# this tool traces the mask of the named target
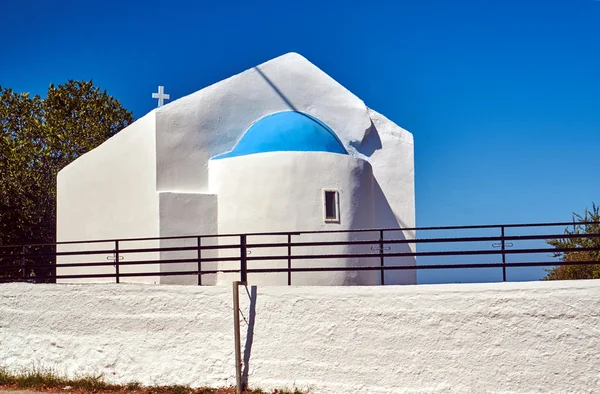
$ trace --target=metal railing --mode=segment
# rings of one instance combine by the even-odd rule
[[[600,227],[600,223],[583,223],[561,222],[547,223],[460,226],[292,232],[282,232],[93,240],[37,244],[0,246],[0,282],[53,282],[58,280],[111,279],[118,284],[127,278],[180,276],[193,277],[196,284],[202,285],[204,276],[220,273],[239,274],[240,282],[247,282],[249,274],[285,274],[288,286],[293,284],[293,273],[315,273],[348,271],[359,272],[378,271],[380,284],[386,284],[386,273],[408,271],[472,269],[501,269],[501,280],[507,281],[507,270],[515,268],[600,264],[596,259],[580,261],[562,261],[556,257],[561,254],[591,252],[600,252],[600,241],[586,247],[555,248],[544,242],[551,239],[600,239],[600,233],[572,234],[560,233],[556,230],[546,233],[541,229],[587,225]],[[326,264],[336,259],[353,259],[353,266]],[[450,235],[420,236],[440,232]],[[476,235],[460,236],[465,231]],[[450,245],[461,245],[455,251]]]

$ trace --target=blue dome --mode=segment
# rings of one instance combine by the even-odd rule
[[[316,118],[304,113],[292,111],[274,113],[259,120],[249,128],[232,151],[215,157],[212,159],[220,159],[265,152],[288,151],[323,152],[328,152],[340,154],[348,154],[334,132],[326,125]]]

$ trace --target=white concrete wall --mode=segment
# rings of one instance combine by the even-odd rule
[[[212,157],[230,151],[253,123],[267,115],[282,111],[294,110],[308,113],[320,119],[333,129],[351,155],[366,159],[376,168],[375,175],[387,197],[392,212],[398,216],[396,226],[414,227],[414,168],[412,135],[383,116],[365,106],[364,102],[303,57],[295,53],[289,53],[168,104],[157,110],[157,186],[159,191],[173,190],[180,191],[205,192],[208,187],[208,174],[206,163]]]
[[[267,115],[282,111],[296,110],[315,116],[333,129],[345,145],[352,149],[349,141],[361,141],[371,122],[367,109],[362,101],[318,68],[296,53],[289,53],[167,104],[157,110],[157,186],[159,191],[207,192],[208,172],[206,164],[210,158],[230,151],[253,123]]]
[[[258,287],[252,303],[242,289],[243,314],[248,322],[242,321],[245,368],[251,387],[309,387],[316,393],[590,393],[600,391],[599,323],[600,319],[600,281],[551,282],[457,285],[360,287]],[[12,369],[46,366],[68,374],[101,374],[109,381],[124,383],[135,380],[147,384],[180,384],[221,386],[234,384],[234,371],[231,287],[123,285],[48,285],[0,284],[0,364]]]
[[[219,197],[219,234],[274,232],[364,229],[374,227],[373,178],[370,163],[348,155],[320,152],[270,152],[210,161],[210,187]],[[293,273],[292,284],[307,285],[379,284],[379,274],[374,271],[341,271],[322,273]],[[293,260],[293,267],[339,267],[376,265],[379,261],[353,258],[339,259],[315,259],[306,260]],[[293,247],[293,255],[341,254],[364,253],[365,246]],[[339,222],[326,222],[324,216],[324,188],[338,191]],[[287,273],[261,273],[249,275],[249,284],[286,285]],[[352,233],[293,236],[292,242],[347,240],[354,238]],[[287,247],[250,248],[250,258],[262,256],[287,256]],[[249,262],[248,268],[287,268],[287,259]],[[248,236],[248,243],[287,243],[287,236]],[[234,277],[239,278],[239,274],[219,274],[218,283],[230,284]],[[219,263],[220,269],[239,269],[239,262]],[[239,249],[222,251],[221,256],[239,256]],[[222,243],[240,242],[238,238],[224,239]]]
[[[373,125],[358,148],[370,161],[376,181],[375,186],[376,228],[416,228],[415,208],[414,163],[414,144],[412,134],[398,126],[377,112],[369,109]],[[416,284],[416,270],[399,270],[385,272],[385,284]],[[386,266],[416,266],[416,259],[412,257],[392,257],[386,259]],[[416,244],[392,244],[386,253],[403,253],[416,252]],[[411,230],[384,233],[385,239],[415,239],[416,233]]]
[[[218,228],[218,203],[217,196],[213,194],[187,193],[179,193],[161,192],[159,196],[160,226],[160,237],[169,237],[211,235],[217,234]],[[199,241],[197,237],[178,239],[164,239],[160,241],[160,247],[165,248],[203,246],[216,245],[216,238],[204,238]],[[187,263],[161,263],[160,272],[191,271],[198,270],[198,262],[191,262]],[[190,284],[194,285],[198,283],[198,277],[189,275],[183,276],[162,276],[159,282],[163,284]],[[184,259],[198,259],[198,251],[167,251],[161,253],[161,260]],[[202,285],[214,285],[216,281],[216,275],[202,275]],[[217,257],[217,251],[213,250],[201,251],[200,258],[212,258]],[[216,262],[201,263],[200,270],[216,270]]]
[[[105,239],[159,237],[159,227],[158,196],[156,192],[155,112],[151,112],[120,132],[95,149],[85,154],[59,172],[57,182],[57,241],[79,241]],[[61,268],[57,266],[58,275],[78,274],[113,273],[114,267],[105,267]],[[63,256],[58,258],[58,264],[70,262],[107,262],[108,254],[84,256]],[[113,244],[104,243],[92,245],[61,245],[59,251],[89,250],[93,249],[102,250],[115,248]],[[158,253],[123,254],[123,260],[158,260]],[[121,247],[126,249],[158,247],[158,243],[154,241],[121,243]],[[123,281],[154,283],[158,281],[157,277],[124,278]],[[135,266],[121,266],[121,272],[140,272],[139,268]],[[68,282],[85,281],[114,282],[114,279],[89,279],[77,280],[69,279]],[[150,265],[143,268],[145,272],[158,271],[158,265]]]

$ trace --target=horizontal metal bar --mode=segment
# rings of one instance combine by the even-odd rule
[[[18,271],[22,269],[33,269],[37,268],[44,269],[48,269],[56,266],[53,264],[28,264],[22,265],[17,263],[8,265],[0,265],[0,273],[3,272],[14,271]],[[82,266],[87,266],[89,265],[84,263]]]
[[[33,269],[39,268],[44,269],[54,268],[58,267],[62,268],[85,267],[111,267],[115,265],[115,261],[109,261],[105,262],[89,262],[67,263],[45,264],[27,264],[23,265],[16,263],[12,265],[0,265],[0,272],[5,272],[10,270]],[[122,260],[119,262],[119,266],[132,265],[171,264],[194,263],[198,262],[198,258],[188,259],[166,259],[148,260],[132,261]],[[240,257],[222,257],[218,258],[203,258],[201,262],[220,262],[239,261]]]
[[[385,257],[417,257],[485,255],[519,254],[558,253],[600,252],[600,247],[591,247],[587,248],[548,248],[526,249],[513,249],[501,251],[496,249],[486,250],[434,251],[436,252],[404,252],[386,253]],[[307,260],[359,258],[381,258],[380,253],[338,253],[336,254],[313,254],[297,255],[253,256],[251,255],[247,257],[247,261],[262,261],[285,260],[290,258],[293,260]],[[44,264],[26,264],[22,265],[17,262],[10,265],[0,265],[0,272],[5,272],[11,270],[30,269],[34,268],[47,269],[53,267],[61,267],[65,268],[72,267],[109,267],[114,265],[114,261],[106,262],[72,263]],[[118,264],[122,265],[172,264],[187,263],[194,263],[198,261],[197,258],[188,258],[186,259],[166,259],[130,261],[124,260]],[[237,255],[232,257],[225,257],[203,258],[202,262],[229,262],[241,260]]]
[[[507,267],[512,268],[546,266],[546,267],[555,266],[594,265],[600,264],[598,261],[574,262],[551,262],[546,261],[540,262],[500,263],[446,264],[406,266],[385,266],[383,271],[408,270],[422,270],[445,269],[487,268],[500,268]],[[298,272],[318,272],[341,271],[379,271],[383,268],[380,266],[371,266],[349,267],[295,267],[291,269],[291,273]],[[255,268],[248,269],[248,273],[288,273],[288,268]]]
[[[577,239],[600,238],[600,234],[543,234],[541,235],[488,236],[486,237],[455,237],[433,238],[393,239],[384,239],[384,244],[407,244],[430,243],[449,243],[478,242],[511,241],[563,239]],[[266,248],[289,247],[339,246],[370,245],[380,244],[380,240],[351,240],[311,242],[293,242],[289,244],[287,242],[273,243],[251,243],[246,246],[249,248]],[[145,248],[129,249],[120,249],[119,253],[129,254],[138,253],[169,252],[208,250],[238,249],[240,244],[227,244],[225,245],[205,245],[200,247],[196,246],[168,247]],[[0,254],[0,258],[34,257],[51,256],[91,255],[104,254],[114,254],[114,249],[107,249],[103,250],[90,250],[74,251],[56,252]]]
[[[164,259],[150,260],[130,261],[124,260],[120,261],[119,265],[132,265],[155,264],[167,264],[190,263],[197,263],[199,259],[195,258],[190,258],[186,259]],[[201,259],[202,262],[220,262],[239,261],[241,257],[237,256],[232,257],[226,257],[204,258]],[[60,263],[56,265],[60,267],[64,266]]]
[[[107,249],[105,250],[91,250],[75,251],[55,252],[33,253],[5,254],[0,254],[0,258],[32,257],[53,256],[68,256],[87,255],[110,254],[115,254],[115,249]],[[196,250],[200,249],[196,246],[185,246],[181,247],[164,247],[150,248],[128,249],[119,249],[119,254],[149,253],[164,252],[198,251]],[[226,245],[207,245],[200,248],[202,250],[239,249],[239,245],[231,244]]]
[[[439,264],[432,265],[400,266],[388,266],[384,267],[384,271],[409,270],[461,269],[484,268],[496,268],[509,267],[507,268],[532,267],[572,266],[581,265],[598,265],[599,261],[564,262],[542,261],[532,262],[492,263]],[[354,271],[378,271],[383,268],[380,266],[370,266],[350,267],[347,266],[343,267],[296,267],[289,269],[287,267],[281,268],[256,268],[248,269],[248,273],[260,273],[315,272]],[[240,269],[232,269],[228,270],[179,271],[167,272],[120,273],[120,276],[133,277],[156,276],[177,276],[205,274],[228,273],[238,273]],[[91,274],[69,275],[44,276],[25,278],[0,278],[0,282],[33,281],[40,279],[83,279],[106,278],[115,278],[115,273],[108,274]]]
[[[441,243],[480,242],[485,241],[502,241],[560,239],[589,238],[600,238],[600,234],[578,235],[568,235],[553,234],[549,235],[511,236],[502,237],[498,236],[486,237],[443,238],[396,240],[392,239],[388,240],[384,240],[384,244]],[[271,243],[249,244],[247,248],[255,248],[298,247],[333,246],[343,246],[370,245],[379,244],[380,240],[351,240],[349,241],[300,242],[286,243]],[[83,255],[114,254],[114,250],[99,250],[95,251],[77,251],[45,253],[5,254],[0,256],[0,258],[18,258],[50,256],[72,256]],[[123,254],[158,252],[167,252],[198,251],[198,246],[191,246],[187,247],[148,248],[142,249],[120,249],[118,253]],[[202,246],[200,250],[233,249],[238,249],[240,245],[215,245],[211,246]],[[529,249],[518,249],[519,253],[537,253],[541,250]],[[564,251],[592,251],[596,249],[571,248]],[[461,251],[452,251],[452,254],[461,253]],[[467,254],[472,251],[463,251]],[[554,252],[558,249],[550,249]],[[511,253],[509,250],[505,253]]]
[[[189,271],[157,272],[127,273],[120,273],[119,276],[124,277],[163,276],[170,276],[215,274],[219,272],[226,273],[238,273],[240,269],[231,269],[229,270],[215,270]],[[108,278],[116,278],[116,273],[108,273],[106,274],[83,274],[61,275],[43,275],[25,278],[25,281],[34,281],[40,279],[48,280],[49,279],[85,279]],[[22,281],[20,277],[18,278],[0,278],[0,283],[5,282],[11,282]]]
[[[474,242],[483,242],[527,240],[573,239],[581,238],[585,239],[590,238],[600,238],[600,234],[574,234],[570,235],[564,234],[550,234],[546,235],[523,235],[511,236],[467,237],[439,238],[425,238],[403,239],[384,239],[383,244],[407,244],[430,243],[451,243]],[[333,246],[376,245],[382,242],[378,239],[374,240],[354,240],[313,242],[271,243],[254,243],[246,245],[249,248],[259,248],[296,247]]]
[[[213,234],[182,236],[158,237],[131,238],[117,239],[103,239],[72,241],[64,241],[53,243],[30,243],[22,245],[8,245],[0,246],[0,248],[13,248],[25,246],[31,247],[36,246],[46,246],[75,244],[114,243],[115,241],[130,242],[165,240],[187,239],[208,238],[218,238],[239,237],[240,235],[255,236],[280,235],[282,236],[290,234],[295,235],[314,234],[331,233],[349,233],[372,232],[386,231],[386,232],[409,231],[427,231],[456,230],[506,228],[544,227],[571,226],[600,225],[600,222],[553,222],[548,223],[532,223],[510,224],[477,225],[455,226],[441,226],[394,228],[375,228],[344,230],[326,230],[306,231],[284,232],[259,232],[243,234]]]
[[[38,257],[65,256],[76,255],[85,255],[108,254],[114,254],[116,250],[84,250],[80,251],[58,252],[34,253],[9,254],[0,254],[0,258],[10,258],[21,257],[25,258],[29,257],[33,258]]]
[[[577,239],[600,238],[600,234],[544,234],[540,235],[519,235],[503,236],[469,237],[430,238],[400,239],[396,239],[384,240],[384,243],[389,244],[418,243],[450,243],[473,242],[480,242],[509,241],[543,240],[562,239]]]
[[[449,243],[495,241],[537,240],[556,239],[591,238],[600,238],[600,234],[570,235],[550,234],[552,235],[505,236],[450,238],[430,238],[399,240],[392,239],[388,240],[384,240],[384,244],[441,243]],[[282,243],[271,243],[249,244],[247,248],[256,248],[299,247],[334,246],[375,245],[381,242],[378,240],[351,240],[347,241],[302,242]],[[30,253],[1,254],[0,258],[6,258],[10,259],[61,256],[97,255],[102,254],[114,254],[115,251],[111,249],[105,250],[91,250],[60,252]],[[160,252],[165,252],[198,251],[198,246],[188,246],[184,247],[147,248],[139,249],[120,249],[118,253],[125,254]],[[200,247],[200,250],[238,249],[239,245],[229,245],[208,245]],[[518,249],[526,253],[528,249]]]
[[[170,252],[187,251],[208,250],[219,250],[238,249],[240,248],[239,244],[227,244],[225,245],[206,245],[198,247],[198,246],[169,247],[148,248],[130,249],[120,249],[119,252],[122,253],[137,253],[160,252]]]
[[[428,252],[403,252],[385,253],[385,257],[422,257],[445,256],[489,255],[516,254],[558,253],[600,251],[600,246],[593,248],[546,248],[528,249],[492,250],[472,250],[450,251]],[[371,258],[380,257],[380,253],[348,254],[340,253],[342,254],[319,254],[297,255],[292,255],[292,260],[321,259],[348,258]],[[250,255],[247,259],[251,261],[286,260],[289,256],[285,255],[265,256],[254,256]]]

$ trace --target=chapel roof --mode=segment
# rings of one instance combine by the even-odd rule
[[[303,112],[291,111],[283,111],[263,117],[257,121],[247,130],[233,150],[227,153],[215,157],[212,159],[221,159],[266,152],[289,151],[320,152],[327,152],[341,154],[348,154],[344,147],[333,130],[320,120]]]

